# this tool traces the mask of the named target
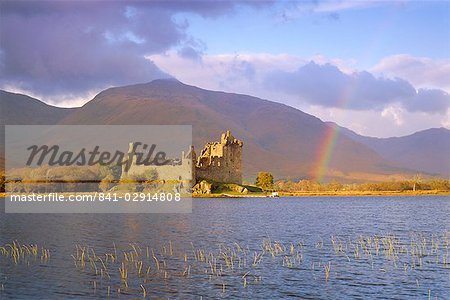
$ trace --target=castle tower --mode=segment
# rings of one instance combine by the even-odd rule
[[[242,184],[242,152],[243,142],[234,138],[229,131],[221,134],[220,142],[207,143],[197,159],[196,167],[195,169],[197,181],[203,179],[217,182]]]

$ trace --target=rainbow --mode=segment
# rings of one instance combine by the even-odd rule
[[[317,182],[321,182],[326,174],[327,174],[329,163],[333,154],[337,140],[339,136],[339,127],[335,126],[326,126],[320,143],[317,149],[316,155],[315,162],[313,166],[312,173],[313,180]],[[351,85],[351,84],[344,88],[336,104],[336,107],[341,108],[345,108],[348,104],[349,100],[356,89],[356,85]]]
[[[321,141],[317,149],[315,161],[312,170],[312,176],[315,181],[321,182],[328,171],[329,163],[332,157],[337,140],[339,136],[339,128],[335,126],[329,126],[324,131]],[[393,15],[390,17],[382,21],[374,34],[370,44],[367,45],[364,59],[368,59],[383,43],[383,38],[386,37],[385,33],[390,27],[394,26],[395,20]],[[342,92],[336,104],[336,108],[346,109],[353,94],[357,88],[357,84],[349,84]]]
[[[339,135],[339,129],[334,126],[329,126],[325,129],[321,143],[319,145],[313,169],[313,179],[318,182],[322,181],[324,176],[327,172],[329,163],[333,153],[337,139]]]

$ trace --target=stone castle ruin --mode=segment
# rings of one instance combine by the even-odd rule
[[[158,177],[165,180],[181,180],[186,182],[190,181],[194,178],[193,171],[193,156],[195,156],[195,153],[193,153],[193,147],[186,153],[183,151],[181,154],[181,159],[169,159],[167,164],[157,166],[155,165],[136,164],[137,156],[136,157],[137,152],[133,152],[135,148],[134,143],[129,143],[128,157],[132,157],[132,161],[127,170],[127,160],[122,167],[122,173],[121,178],[126,178],[129,176],[137,175],[141,175],[145,173],[148,169],[154,169],[158,172]]]
[[[174,180],[191,181],[192,186],[203,180],[211,182],[226,183],[242,184],[242,152],[243,142],[234,138],[229,131],[222,133],[220,141],[207,143],[197,158],[193,145],[186,153],[182,151],[180,159],[171,159],[167,165],[157,166],[151,165],[149,166],[136,164],[136,153],[132,153],[134,143],[130,143],[128,153],[133,160],[128,169],[123,168],[121,177],[125,178],[131,175],[140,175],[150,168],[155,169],[160,179],[169,180]]]
[[[242,152],[243,142],[234,138],[228,130],[226,133],[222,133],[221,138],[219,142],[211,142],[206,144],[197,159],[195,167],[195,177],[198,181],[203,179],[204,180],[225,183],[229,183],[242,184]]]

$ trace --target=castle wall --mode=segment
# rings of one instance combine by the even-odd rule
[[[192,167],[192,161],[187,161],[180,165],[175,165],[149,166],[132,164],[127,173],[128,176],[139,175],[143,174],[146,170],[150,169],[154,169],[157,171],[159,179],[168,180],[178,180],[189,181],[194,178],[192,172],[193,168]]]
[[[195,177],[194,170],[195,158],[195,154],[191,148],[190,151],[185,155],[184,151],[181,155],[181,163],[174,165],[171,164],[158,166],[154,165],[147,166],[142,164],[140,165],[136,165],[136,156],[133,156],[132,161],[130,165],[128,170],[126,170],[124,165],[122,169],[122,178],[126,178],[128,176],[138,175],[142,175],[146,170],[153,169],[157,171],[158,175],[158,179],[165,180],[175,180],[192,181]],[[130,154],[133,148],[133,143],[130,143],[129,150]]]
[[[205,148],[201,151],[201,155],[198,157],[195,169],[197,181],[204,179],[217,182],[242,184],[242,151],[243,143],[232,136],[228,130],[226,133],[222,134],[220,142],[209,143],[205,145]]]
[[[212,181],[216,182],[242,184],[242,154],[243,142],[234,138],[229,131],[222,134],[220,142],[207,143],[197,158],[192,147],[186,155],[182,153],[182,159],[181,164],[177,165],[152,166],[136,165],[136,157],[133,157],[133,162],[127,172],[122,173],[123,178],[130,175],[140,175],[150,168],[156,169],[159,178],[167,180],[194,180],[193,184],[202,180]],[[131,143],[129,152],[134,148]]]

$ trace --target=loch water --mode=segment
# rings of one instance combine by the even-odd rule
[[[50,251],[49,259],[25,254],[16,262],[9,256],[0,252],[0,299],[141,299],[145,296],[149,299],[292,299],[450,299],[450,266],[449,261],[450,221],[450,200],[447,196],[399,197],[316,197],[213,199],[193,199],[192,214],[5,214],[3,198],[0,207],[0,247],[15,241],[22,245],[35,244]],[[121,277],[122,261],[128,270],[126,285]],[[105,259],[107,253],[116,254],[116,263]],[[82,247],[88,253],[81,264],[80,253]]]

